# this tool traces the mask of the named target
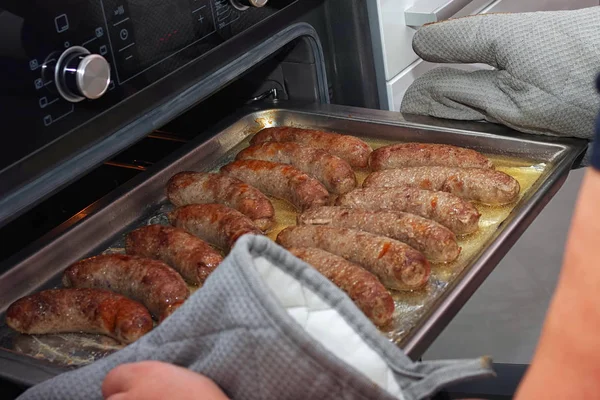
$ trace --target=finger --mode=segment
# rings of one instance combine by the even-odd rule
[[[128,395],[128,393],[127,392],[124,392],[120,393],[114,394],[109,397],[105,397],[105,400],[132,400]]]
[[[145,361],[137,363],[123,365],[116,368],[108,374],[103,384],[102,392],[105,399],[115,400],[160,400],[168,398],[174,398],[180,400],[224,400],[228,398],[213,381],[202,375],[178,366],[156,361]]]
[[[482,14],[482,15],[453,19],[425,26],[418,30],[413,39],[413,49],[420,57],[428,61],[439,63],[484,63],[500,69],[496,55],[498,48],[497,43],[515,30],[515,26],[523,24],[526,14]]]
[[[134,386],[136,381],[145,368],[145,363],[129,363],[120,365],[111,370],[106,376],[102,384],[102,394],[105,399],[107,399],[118,394],[125,393]]]

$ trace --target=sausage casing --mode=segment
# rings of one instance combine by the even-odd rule
[[[298,216],[297,221],[299,225],[320,225],[361,230],[381,236],[385,236],[403,242],[420,251],[432,262],[452,262],[459,256],[461,249],[458,245],[454,233],[447,228],[436,222],[413,214],[395,211],[374,211],[337,207],[320,207],[311,209]]]
[[[304,210],[314,206],[318,206],[327,204],[329,200],[329,194],[326,188],[317,180],[311,177],[307,174],[289,165],[259,160],[238,160],[226,165],[221,168],[221,171],[228,175],[235,177],[257,188],[262,192],[269,195],[286,200],[299,209]]]
[[[289,251],[295,256],[309,264],[346,293],[363,313],[377,326],[384,326],[391,322],[395,306],[391,295],[381,283],[378,278],[358,265],[338,256],[317,248],[290,248]]]
[[[460,235],[473,233],[478,230],[478,224],[480,217],[478,210],[469,202],[449,193],[441,192],[436,192],[409,187],[375,188],[358,189],[338,197],[336,204],[340,206],[363,209],[371,211],[383,210],[402,211],[431,219],[446,227],[456,234]]]
[[[106,290],[82,288],[84,289],[59,289],[47,290],[24,297],[11,304],[6,313],[6,322],[9,327],[23,334],[82,333],[100,334],[112,337],[123,343],[132,343],[148,332],[153,329],[153,322],[149,312],[143,305],[122,295]]]
[[[189,297],[189,290],[184,280],[176,271],[161,261],[134,256],[115,254],[105,254],[85,259],[73,264],[64,271],[62,282],[65,287],[105,289],[124,295],[145,305],[154,316],[161,321],[167,317]]]
[[[257,189],[236,178],[222,174],[195,172],[186,171],[174,175],[167,184],[167,195],[171,203],[178,207],[191,204],[220,203],[239,211],[250,218],[259,229],[266,231],[275,224],[275,212],[270,200]]]
[[[339,157],[335,156],[324,150],[292,142],[266,142],[251,146],[241,151],[235,158],[239,160],[261,160],[285,164],[289,164],[312,176],[321,182],[330,193],[339,194],[345,193],[353,189],[357,186],[357,182],[355,174],[350,165]]]
[[[289,227],[280,232],[277,238],[277,242],[286,248],[297,247],[304,247],[319,248],[342,257],[360,265],[378,277],[385,287],[397,290],[412,290],[421,288],[427,283],[430,273],[430,264],[420,252],[401,242],[388,238],[361,231],[323,226],[307,225],[303,226]]]
[[[490,169],[494,168],[493,163],[482,154],[474,150],[450,145],[440,144],[416,143],[402,143],[382,147],[377,149],[372,152],[369,158],[369,165],[372,171],[409,167],[430,166],[467,167]]]
[[[165,262],[178,272],[189,283],[195,285],[202,284],[210,274],[223,260],[221,254],[204,241],[180,228],[158,225],[148,225],[135,230],[128,234],[126,240],[126,252],[131,255],[155,259]]]
[[[437,167],[416,167],[377,171],[370,174],[363,183],[363,187],[383,187],[406,186],[417,187],[422,189],[447,192],[466,199],[488,204],[506,204],[515,201],[518,197],[520,190],[520,186],[518,181],[504,172],[488,169],[473,168]]]
[[[256,227],[250,219],[238,211],[220,204],[197,204],[181,207],[169,213],[169,219],[171,224],[176,227],[181,228],[188,232],[213,245],[224,250],[228,250],[232,247],[239,237],[245,234],[253,234],[262,235],[261,230]]]
[[[253,136],[250,142],[252,145],[268,141],[281,142],[295,142],[325,150],[335,155],[348,162],[352,167],[363,168],[367,166],[368,162],[368,158],[372,150],[368,144],[356,137],[329,132],[291,127],[272,127],[261,130]]]

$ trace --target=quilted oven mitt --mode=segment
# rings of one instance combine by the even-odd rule
[[[30,389],[20,397],[28,400],[101,399],[101,384],[107,373],[118,364],[146,360],[158,360],[172,363],[206,375],[217,383],[230,398],[237,399],[395,399],[410,400],[427,398],[447,384],[472,378],[494,376],[488,359],[415,363],[379,332],[346,295],[311,267],[265,237],[246,235],[239,240],[230,254],[197,292],[176,312],[143,338],[106,358],[74,371],[62,374]]]
[[[441,67],[428,72],[416,80],[408,89],[402,103],[401,112],[459,120],[485,120],[506,125],[514,129],[528,133],[591,139],[594,131],[594,121],[600,107],[600,98],[596,95],[594,81],[600,69],[600,6],[580,10],[510,14],[488,14],[451,20],[426,26],[416,32],[413,42],[414,51],[425,60],[437,63],[484,63],[496,69],[468,72],[447,67]],[[582,162],[588,165],[589,153]]]

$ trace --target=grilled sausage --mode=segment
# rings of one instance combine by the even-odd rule
[[[266,231],[275,224],[275,212],[270,200],[257,189],[233,177],[221,174],[194,172],[182,172],[173,176],[169,181],[167,187],[167,195],[171,203],[178,207],[192,204],[219,203],[235,209],[249,217],[259,229]]]
[[[477,209],[469,202],[454,195],[443,192],[435,192],[409,187],[394,187],[392,188],[374,188],[358,189],[338,197],[336,204],[340,206],[363,209],[371,211],[385,210],[402,211],[421,216],[435,221],[448,228],[457,235],[469,234],[477,231],[480,215]]]
[[[55,289],[44,291],[24,297],[11,304],[6,313],[6,322],[9,327],[23,334],[82,333],[100,334],[108,336],[127,344],[135,341],[153,328],[153,322],[149,312],[143,305],[124,296],[107,290],[91,289]]]
[[[368,162],[368,157],[372,150],[368,144],[356,137],[334,133],[310,129],[306,129],[291,127],[270,127],[262,130],[252,137],[250,143],[252,145],[269,141],[280,142],[295,142],[314,147],[327,151],[335,155],[348,162],[352,167],[363,168],[367,166]]]
[[[311,177],[305,173],[289,165],[282,164],[259,160],[238,160],[222,167],[221,171],[226,174],[237,178],[257,188],[264,193],[274,197],[286,200],[299,209],[304,210],[314,206],[326,205],[329,199],[329,194],[326,188],[317,180]]]
[[[377,326],[384,326],[391,322],[394,310],[394,303],[390,294],[375,276],[358,265],[338,256],[317,248],[290,248],[289,251],[295,256],[309,264],[346,293],[363,313]]]
[[[182,229],[159,225],[150,225],[138,229],[129,233],[126,239],[126,253],[133,255],[160,260],[168,264],[183,276],[187,282],[194,285],[202,284],[223,259],[220,253],[214,249],[207,243]]]
[[[322,226],[303,226],[289,227],[280,232],[277,238],[277,242],[286,248],[297,247],[306,247],[319,248],[342,257],[360,265],[378,277],[386,288],[398,290],[412,290],[421,288],[427,283],[430,273],[430,266],[427,260],[420,252],[401,242],[362,231]]]
[[[319,180],[327,189],[330,193],[339,194],[345,193],[353,189],[357,186],[357,182],[355,174],[350,165],[345,161],[338,157],[331,154],[324,150],[292,142],[265,142],[247,148],[238,153],[236,159],[241,160],[261,160],[291,165]]]
[[[369,165],[372,171],[408,167],[431,166],[468,167],[490,169],[494,168],[493,163],[479,152],[469,149],[443,144],[411,143],[402,143],[382,147],[373,151],[369,158]]]
[[[441,191],[447,192],[466,199],[488,204],[506,204],[515,201],[518,197],[520,190],[520,186],[517,180],[504,172],[488,169],[472,168],[438,167],[416,167],[379,171],[371,173],[364,181],[363,187],[381,187],[410,186],[428,190]]]
[[[459,256],[461,249],[458,245],[454,233],[447,228],[436,222],[422,217],[407,213],[394,211],[368,211],[364,210],[338,207],[320,207],[309,210],[297,217],[298,225],[323,225],[335,227],[361,230],[381,236],[385,236],[403,242],[420,251],[432,262],[452,262]]]
[[[232,247],[239,237],[245,234],[254,234],[261,235],[262,233],[252,222],[250,219],[238,211],[220,204],[199,204],[186,206],[176,209],[168,215],[171,224],[176,227],[181,228],[194,235],[224,250],[228,250]]]
[[[159,321],[163,320],[178,308],[189,296],[189,289],[180,275],[166,264],[160,261],[134,256],[115,254],[106,254],[84,259],[70,266],[64,271],[62,280],[64,287],[107,289],[126,296],[145,305],[148,309]]]

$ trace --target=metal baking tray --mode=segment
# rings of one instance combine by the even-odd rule
[[[112,340],[92,335],[55,335],[35,336],[19,335],[4,325],[4,312],[11,303],[21,297],[43,289],[59,286],[61,272],[70,264],[82,258],[107,251],[119,251],[124,234],[137,227],[152,222],[164,222],[164,212],[171,208],[165,197],[165,184],[172,175],[183,170],[212,170],[230,161],[245,144],[250,135],[265,127],[283,125],[325,129],[360,137],[376,145],[392,142],[413,141],[453,144],[481,151],[508,168],[525,169],[526,175],[536,177],[526,182],[526,189],[518,202],[490,225],[486,235],[475,248],[465,252],[465,257],[459,264],[439,267],[427,291],[421,293],[396,295],[399,324],[384,333],[414,359],[419,357],[456,314],[563,184],[574,162],[586,148],[586,141],[523,135],[497,125],[482,123],[460,123],[421,117],[408,117],[398,113],[330,105],[301,106],[283,103],[273,103],[246,108],[164,160],[97,202],[85,209],[13,258],[0,265],[0,308],[0,377],[30,386],[65,371],[82,366],[119,349]]]

